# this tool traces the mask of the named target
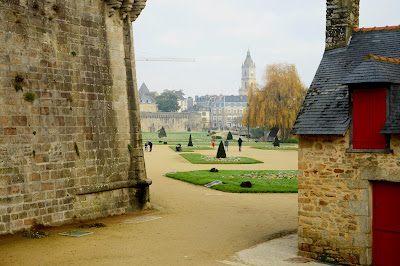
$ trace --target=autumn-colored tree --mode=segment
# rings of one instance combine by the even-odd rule
[[[299,77],[295,65],[291,64],[282,64],[277,64],[267,65],[265,74],[266,84],[263,88],[259,89],[253,87],[248,89],[248,101],[249,105],[241,123],[247,126],[248,124],[252,127],[265,127],[270,128],[275,127],[279,127],[283,139],[286,139],[295,120],[298,112],[306,94],[306,89]]]

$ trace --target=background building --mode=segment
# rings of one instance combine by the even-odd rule
[[[242,65],[242,80],[241,78],[242,83],[241,87],[239,90],[239,95],[247,95],[247,87],[251,85],[256,85],[256,67],[250,55],[250,51],[248,50],[246,58],[243,64]]]
[[[143,82],[139,90],[139,107],[141,112],[157,112],[157,107],[155,98],[159,95],[158,94],[157,92],[150,92],[145,83]]]

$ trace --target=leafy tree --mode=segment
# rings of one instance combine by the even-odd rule
[[[264,137],[264,132],[263,128],[252,128],[250,131],[253,137],[258,138],[262,137],[263,135]]]
[[[159,138],[166,137],[167,137],[166,131],[165,130],[163,126],[162,127],[159,131],[158,129],[158,136]]]
[[[193,147],[192,138],[190,133],[189,144],[188,142],[188,147]]]
[[[266,85],[260,89],[253,87],[248,89],[248,99],[249,105],[242,121],[242,125],[249,125],[253,127],[265,127],[270,128],[275,127],[279,127],[283,139],[288,137],[291,128],[296,118],[298,112],[306,94],[306,89],[299,77],[295,65],[291,64],[274,64],[270,65],[267,65],[265,77],[266,81]]]
[[[232,140],[233,138],[232,134],[229,130],[229,132],[227,136],[227,140]]]
[[[159,110],[163,112],[175,112],[175,111],[179,110],[178,100],[178,96],[175,94],[171,92],[163,92],[163,93],[156,97],[156,102],[158,110]]]
[[[216,158],[226,158],[226,154],[224,146],[222,140],[219,145]]]

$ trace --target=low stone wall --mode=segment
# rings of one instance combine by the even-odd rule
[[[201,113],[186,113],[164,112],[157,112],[153,113],[145,112],[141,112],[141,128],[142,132],[155,132],[159,130],[163,126],[167,132],[180,132],[187,131],[189,127],[193,131],[200,131],[202,127],[201,120]]]
[[[400,182],[400,135],[391,135],[391,148],[394,152],[389,154],[375,153],[345,153],[349,145],[349,132],[344,136],[313,136],[299,135],[299,142],[299,247],[299,255],[314,258],[322,258],[333,259],[341,263],[368,265],[372,263],[372,197],[371,180],[383,180]]]

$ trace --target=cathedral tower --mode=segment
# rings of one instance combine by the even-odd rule
[[[243,64],[242,65],[242,80],[241,78],[242,83],[241,87],[239,90],[239,95],[247,95],[247,87],[252,84],[256,85],[256,68],[254,63],[250,56],[250,52],[248,49],[246,58]]]

